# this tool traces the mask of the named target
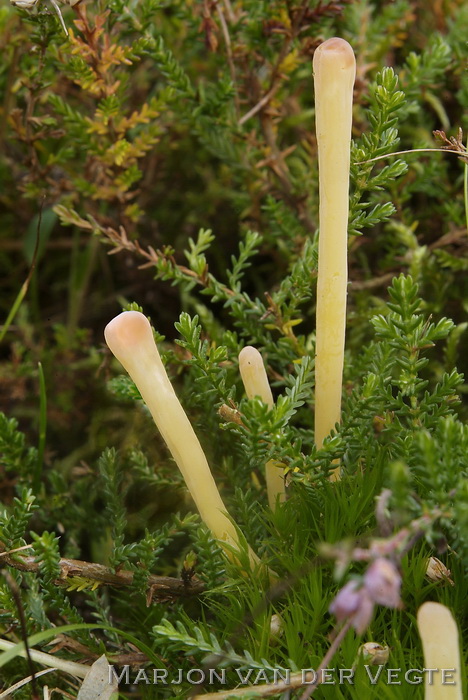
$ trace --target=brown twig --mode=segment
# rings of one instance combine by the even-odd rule
[[[272,99],[279,89],[285,77],[281,71],[281,67],[290,50],[293,43],[301,31],[308,7],[308,0],[303,0],[300,7],[295,11],[289,28],[285,30],[285,39],[270,73],[269,84],[266,92],[247,113],[240,118],[238,122],[240,127],[258,113],[266,144],[270,155],[264,162],[274,173],[280,182],[284,198],[293,209],[297,210],[300,220],[308,232],[313,233],[317,227],[310,217],[303,199],[295,195],[285,159],[290,152],[289,148],[282,152],[277,143],[276,131],[269,105]],[[253,82],[258,83],[256,77]]]
[[[59,560],[60,575],[56,582],[60,584],[67,584],[67,580],[76,577],[88,579],[98,584],[116,586],[128,586],[132,584],[134,576],[134,572],[126,570],[114,571],[110,568],[100,564],[78,560],[63,558]],[[154,598],[163,600],[183,597],[189,595],[198,595],[204,588],[204,584],[197,577],[192,577],[188,582],[181,579],[150,574],[147,581],[148,588],[151,593],[150,601]],[[33,556],[15,556],[10,552],[6,550],[4,544],[0,542],[0,550],[2,558],[8,565],[20,571],[39,572],[39,564]]]
[[[25,614],[18,585],[12,576],[9,571],[2,571],[3,575],[7,583],[16,605],[18,613],[18,618],[21,631],[21,637],[25,647],[26,657],[31,674],[30,679],[32,696],[33,700],[39,700],[39,694],[37,688],[36,676],[34,666],[29,647],[28,640],[28,633]]]
[[[186,277],[192,278],[196,283],[204,287],[209,285],[208,266],[200,274],[183,265],[178,264],[172,255],[164,251],[156,250],[150,245],[145,249],[141,246],[138,240],[131,241],[128,237],[125,228],[121,225],[118,231],[110,227],[103,227],[97,221],[93,219],[94,229],[104,236],[113,246],[113,250],[109,251],[109,255],[116,254],[124,250],[138,255],[148,261],[140,265],[138,269],[143,269],[156,266],[163,261],[168,265]],[[228,296],[235,296],[235,292],[228,287],[223,286],[223,292]],[[83,224],[74,222],[76,225],[83,226]],[[84,225],[88,223],[83,221]]]
[[[300,32],[301,26],[307,10],[308,4],[308,0],[303,0],[302,5],[295,15],[290,31],[287,34],[275,63],[272,69],[269,83],[269,87],[266,93],[251,110],[244,115],[239,121],[239,125],[243,124],[249,119],[266,106],[280,87],[282,74],[281,75],[280,68],[289,51],[291,45]]]
[[[461,242],[466,244],[466,228],[461,228],[448,232],[450,233],[445,234],[435,241],[428,246],[429,250],[433,250],[450,245]]]
[[[367,280],[358,281],[358,280],[350,282],[350,288],[353,290],[358,290],[373,289],[382,285],[386,285],[395,277],[396,273],[390,272],[378,277]]]
[[[250,109],[244,116],[240,118],[238,122],[239,126],[243,125],[246,122],[252,117],[259,112],[262,108],[268,104],[268,103],[276,93],[280,86],[280,83],[278,82],[257,102],[255,106]]]
[[[231,23],[235,23],[237,20],[232,8],[230,1],[231,0],[223,0],[229,20]]]
[[[30,683],[32,688],[33,680],[50,673],[57,671],[57,668],[49,668],[37,672],[34,676],[31,675],[22,679],[4,691],[5,692],[0,692],[0,700],[5,700],[13,695],[13,692]],[[43,697],[46,698],[45,694]]]

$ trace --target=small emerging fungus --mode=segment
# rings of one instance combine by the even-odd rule
[[[437,558],[432,556],[428,558],[426,568],[426,578],[432,582],[443,583],[447,583],[452,586],[456,586],[451,576],[451,571]]]
[[[226,514],[226,508],[222,500],[210,470],[207,460],[197,437],[177,397],[165,370],[155,343],[150,323],[142,313],[135,311],[122,312],[105,327],[105,339],[110,349],[126,370],[136,385],[173,457],[179,468],[204,522],[221,544],[225,542],[238,550],[240,549],[238,534],[234,525]],[[249,548],[249,556],[252,565],[258,564],[258,558]]]
[[[366,642],[359,647],[358,654],[362,655],[365,664],[372,665],[385,665],[388,661],[390,652],[390,648],[386,645],[384,646],[374,642]]]
[[[261,354],[257,349],[251,346],[245,346],[239,354],[239,367],[246,394],[249,399],[259,397],[269,408],[273,407],[274,401]],[[283,474],[283,470],[277,466],[274,460],[269,460],[266,465],[265,470],[265,475],[267,490],[268,501],[270,508],[274,509],[278,501],[283,503],[285,499],[285,484]]]
[[[417,618],[418,629],[422,642],[425,668],[434,672],[425,674],[425,700],[462,700],[462,682],[460,652],[457,625],[449,609],[443,605],[435,602],[426,602],[418,609]]]
[[[317,446],[321,447],[324,439],[340,420],[345,336],[347,281],[347,236],[349,201],[349,178],[353,88],[356,70],[356,63],[352,48],[344,39],[334,37],[326,41],[316,49],[313,60],[315,95],[316,129],[319,167],[319,241],[316,319],[315,402],[315,441]],[[332,480],[339,479],[339,468],[332,473]]]

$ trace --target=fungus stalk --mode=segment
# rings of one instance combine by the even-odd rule
[[[110,349],[134,381],[182,475],[203,520],[214,536],[221,544],[226,543],[239,550],[240,546],[238,534],[234,525],[226,514],[227,510],[221,498],[200,443],[177,397],[165,370],[155,343],[151,325],[142,313],[135,311],[122,312],[105,327],[105,339]],[[249,548],[249,557],[252,565],[258,564],[258,558]]]
[[[246,394],[249,399],[258,397],[271,409],[274,403],[272,394],[263,362],[262,356],[258,350],[251,346],[247,346],[239,353],[239,367]],[[285,498],[285,485],[282,468],[278,467],[274,460],[269,460],[265,467],[265,476],[267,488],[268,503],[271,509],[275,509],[277,502],[284,502]]]
[[[317,447],[321,447],[325,438],[340,420],[345,336],[347,281],[347,235],[349,204],[349,179],[353,89],[356,67],[353,49],[344,39],[331,38],[318,47],[313,58],[315,93],[316,128],[318,150],[319,174],[319,241],[316,321],[315,396],[315,440]],[[339,480],[339,467],[331,475],[332,480]]]
[[[462,700],[462,670],[457,625],[449,609],[443,605],[435,602],[426,602],[418,609],[417,618],[418,629],[422,642],[425,668],[434,670],[433,674],[425,673],[425,700]]]

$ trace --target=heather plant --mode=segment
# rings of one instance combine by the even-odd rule
[[[466,397],[466,247],[468,208],[466,35],[468,11],[462,2],[352,0],[292,3],[285,0],[156,0],[59,3],[64,25],[45,0],[27,8],[4,1],[0,7],[0,177],[1,181],[0,542],[0,690],[18,697],[100,697],[96,661],[104,654],[112,669],[105,692],[124,698],[388,698],[439,697],[409,672],[437,659],[437,645],[420,637],[433,615],[448,621],[445,642],[459,684],[438,689],[461,699],[467,659],[468,515]],[[348,294],[341,419],[320,445],[314,436],[319,187],[312,60],[316,47],[334,35],[349,41],[356,55],[348,223]],[[128,377],[104,344],[103,328],[122,311],[149,318],[160,359],[151,381],[132,373],[136,350],[124,353]],[[202,460],[210,472],[228,515],[210,517],[208,489],[190,481],[190,457],[178,452],[188,422],[195,430]],[[149,387],[158,382],[173,396],[166,415]],[[261,379],[245,376],[248,355],[263,365]],[[281,488],[266,486],[265,471],[281,477]],[[315,682],[310,669],[336,669]],[[230,537],[216,534],[219,521]]]

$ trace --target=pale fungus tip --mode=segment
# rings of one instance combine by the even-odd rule
[[[314,54],[313,62],[315,69],[321,61],[332,61],[337,63],[339,62],[341,69],[347,69],[355,67],[355,57],[354,52],[350,44],[344,39],[337,37],[332,37],[319,45]]]
[[[149,321],[143,314],[137,311],[125,311],[118,315],[113,320],[109,322],[104,331],[105,340],[110,349],[115,355],[119,355],[123,349],[129,350],[133,347],[140,346],[147,343],[154,343],[153,334]]]
[[[252,346],[245,346],[239,354],[239,363],[242,365],[259,366],[263,366],[263,361],[262,357],[260,353],[257,349]]]
[[[456,624],[452,614],[448,608],[442,604],[432,601],[427,601],[419,607],[417,614],[417,619],[418,625],[422,631],[430,636],[435,635],[439,640],[441,629],[437,626],[442,625],[450,626],[456,631]]]

